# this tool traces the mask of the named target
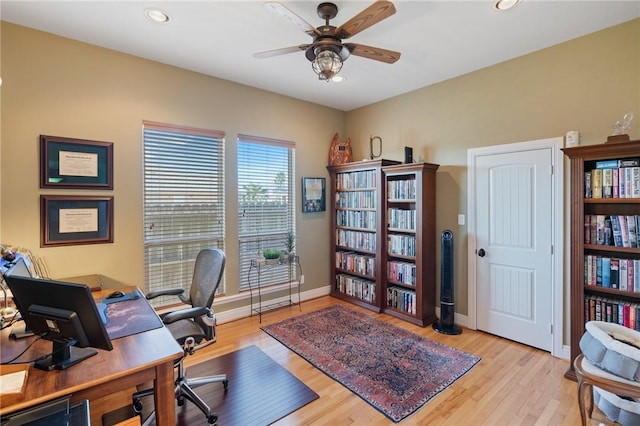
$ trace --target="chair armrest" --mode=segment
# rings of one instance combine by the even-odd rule
[[[151,291],[146,294],[146,298],[148,299],[152,299],[161,296],[169,295],[170,296],[179,296],[183,294],[185,289],[181,288],[168,288],[170,289],[165,289],[153,291]]]
[[[194,319],[200,317],[204,315],[208,315],[210,311],[207,307],[192,307],[191,308],[187,308],[165,314],[162,318],[164,323],[168,324],[184,319]]]

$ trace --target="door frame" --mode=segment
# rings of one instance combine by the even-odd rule
[[[476,236],[477,225],[476,220],[476,167],[477,157],[542,149],[551,149],[552,183],[552,242],[553,246],[552,271],[552,296],[551,323],[552,349],[551,353],[554,357],[569,358],[563,349],[564,319],[563,315],[564,307],[563,297],[564,257],[564,158],[562,150],[564,143],[563,137],[552,138],[467,149],[467,163],[468,171],[467,188],[468,192],[467,205],[468,226],[467,233],[468,283],[468,328],[477,329],[477,315],[476,274],[477,262],[476,251],[477,247]]]

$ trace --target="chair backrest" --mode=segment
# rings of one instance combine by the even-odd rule
[[[217,248],[208,248],[200,251],[196,258],[192,282],[190,289],[190,297],[191,305],[195,307],[206,307],[211,308],[215,295],[217,289],[221,281],[225,266],[226,257],[223,251]]]

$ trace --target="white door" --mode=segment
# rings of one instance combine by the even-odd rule
[[[469,256],[475,256],[474,262],[470,262],[470,269],[475,263],[475,310],[478,329],[548,351],[552,350],[553,341],[552,328],[554,321],[554,284],[556,280],[554,258],[554,230],[556,226],[554,212],[554,152],[552,148],[527,148],[527,144],[518,144],[520,149],[474,156],[474,191],[475,208],[470,220],[474,215],[475,231],[474,238],[470,238]]]

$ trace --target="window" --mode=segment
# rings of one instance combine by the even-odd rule
[[[295,233],[295,186],[294,182],[295,172],[295,144],[291,142],[242,135],[238,135],[238,218],[240,290],[249,290],[249,272],[251,261],[257,259],[265,249],[284,249],[286,237],[289,232]],[[261,285],[282,283],[289,279],[288,268],[275,267],[261,272]]]
[[[144,184],[143,207],[144,223],[145,291],[150,291],[181,286],[187,290],[191,283],[195,259],[199,251],[208,247],[224,248],[224,133],[145,122],[143,137],[144,152],[143,156]],[[175,303],[176,299],[161,297],[153,301],[155,305]],[[223,281],[218,291],[223,292]]]

